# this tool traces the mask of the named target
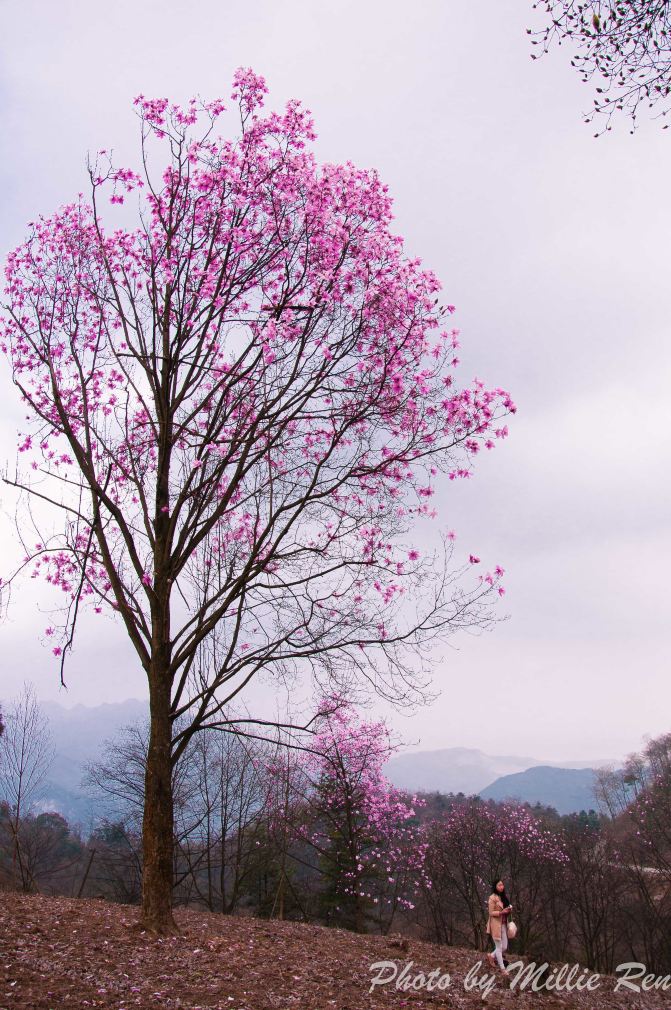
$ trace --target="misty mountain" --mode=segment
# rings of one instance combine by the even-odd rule
[[[613,761],[555,763],[516,755],[495,756],[470,748],[448,748],[439,750],[414,752],[395,756],[386,764],[385,771],[393,785],[410,791],[479,794],[485,798],[500,799],[515,797],[526,802],[552,805],[561,813],[593,807],[592,787],[594,776],[593,768]],[[105,741],[114,737],[122,726],[144,720],[147,715],[147,701],[130,699],[123,702],[89,707],[79,705],[69,709],[55,702],[43,702],[40,707],[48,718],[56,753],[42,797],[35,809],[42,811],[53,810],[88,830],[95,820],[110,812],[94,802],[81,785],[85,765],[100,758]]]
[[[47,718],[55,749],[55,756],[39,802],[35,804],[38,811],[55,811],[62,814],[69,822],[81,824],[87,830],[95,820],[110,812],[95,803],[82,786],[85,765],[100,758],[105,741],[114,737],[122,726],[145,719],[148,711],[146,702],[134,698],[118,703],[107,703],[92,707],[80,705],[68,709],[55,702],[41,702],[40,707]]]
[[[501,756],[489,755],[477,749],[459,748],[449,748],[440,750],[412,752],[395,756],[386,764],[385,773],[395,786],[413,791],[462,792],[468,795],[483,794],[483,790],[494,786],[498,780],[512,778],[535,767],[573,771],[582,771],[616,763],[606,759],[595,761],[551,762],[511,755]],[[547,797],[539,797],[540,802],[552,804],[552,780],[548,779],[549,793]],[[523,789],[522,782],[514,788]]]

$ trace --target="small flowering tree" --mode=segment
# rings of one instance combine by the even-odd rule
[[[633,800],[626,812],[631,826],[631,840],[642,865],[656,866],[671,883],[671,775],[657,772],[650,775],[644,791]]]
[[[521,804],[486,802],[476,798],[455,801],[451,809],[426,825],[427,856],[425,870],[433,885],[425,896],[425,905],[433,933],[440,942],[470,942],[480,949],[484,940],[487,902],[492,880],[503,877],[510,897],[519,911],[520,943],[524,946],[529,935],[530,925],[536,914],[541,881],[548,868],[565,865],[566,857],[560,836],[547,827]]]
[[[637,938],[643,949],[647,963],[656,967],[666,964],[671,956],[671,941],[669,937],[669,923],[671,919],[671,768],[648,769],[646,786],[629,805],[618,826],[623,836],[620,845],[622,855],[621,864],[635,896],[627,908],[629,920],[623,927],[626,934]]]
[[[326,916],[362,933],[372,920],[383,933],[388,932],[397,910],[414,908],[413,897],[425,882],[423,870],[426,846],[420,837],[415,815],[417,803],[392,786],[383,775],[382,768],[395,749],[384,722],[360,722],[350,705],[341,705],[322,718],[313,741],[302,762],[302,775],[294,780],[294,787],[301,793],[300,814],[296,819],[294,806],[292,829],[294,837],[308,844],[316,855],[318,869],[323,880],[322,900]]]
[[[618,904],[614,928],[621,943],[624,937],[628,953],[660,972],[671,957],[669,926],[671,919],[671,734],[667,733],[649,740],[641,751],[629,755],[621,768],[601,771],[598,777],[598,798],[610,815],[610,868],[614,873],[619,888],[624,887],[624,898]],[[599,956],[604,960],[602,938]]]
[[[541,914],[544,908],[548,893],[561,894],[562,882],[566,880],[566,871],[569,861],[564,840],[558,824],[547,824],[527,807],[514,801],[498,805],[496,812],[496,833],[502,852],[502,868],[495,872],[507,874],[517,913],[519,949],[527,950],[541,939],[547,924],[541,924]],[[557,916],[558,923],[562,920]]]
[[[151,712],[143,827],[143,922],[157,931],[170,931],[173,820],[171,770],[196,730],[210,725],[239,730],[226,707],[257,672],[308,670],[330,682],[354,673],[397,702],[422,689],[415,654],[443,635],[487,620],[490,600],[503,591],[500,568],[468,584],[449,568],[450,540],[437,567],[409,539],[418,517],[427,515],[439,472],[455,480],[471,476],[473,456],[507,434],[504,417],[515,408],[503,390],[454,383],[456,337],[434,275],[404,255],[402,241],[391,232],[391,199],[375,172],[337,165],[318,166],[308,146],[315,136],[310,115],[294,100],[280,113],[263,114],[265,81],[247,69],[236,74],[232,99],[239,116],[236,140],[216,133],[225,102],[191,102],[185,107],[140,97],[135,101],[141,128],[141,170],[118,168],[103,151],[89,167],[91,194],[32,224],[27,240],[9,256],[1,342],[29,419],[19,443],[20,468],[5,481],[63,517],[55,532],[23,531],[26,553],[21,568],[63,592],[63,619],[46,630],[62,670],[83,606],[117,615],[147,677]],[[138,199],[138,214],[121,205],[131,193]]]

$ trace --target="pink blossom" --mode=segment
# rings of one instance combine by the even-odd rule
[[[61,593],[69,632],[76,601],[122,616],[143,662],[154,631],[156,594],[169,596],[170,618],[180,664],[190,665],[200,627],[228,642],[238,667],[302,664],[312,648],[384,667],[393,650],[408,641],[406,598],[430,600],[432,587],[452,584],[406,547],[419,521],[437,514],[432,501],[451,490],[448,482],[470,479],[479,451],[508,435],[505,419],[516,408],[506,391],[454,375],[458,332],[444,325],[454,306],[440,306],[438,277],[407,252],[394,227],[392,199],[375,170],[317,162],[313,118],[295,99],[278,111],[266,111],[267,82],[248,67],[234,75],[229,129],[212,128],[225,103],[136,96],[141,148],[133,166],[115,165],[108,146],[91,165],[92,192],[31,223],[25,241],[7,257],[0,342],[16,384],[26,391],[28,431],[18,441],[27,486],[71,506],[70,519],[26,559],[27,571]],[[498,568],[489,580],[460,598],[461,614],[477,613],[483,593],[500,592]],[[441,617],[452,613],[449,589],[440,598]],[[106,202],[131,205],[119,216]]]

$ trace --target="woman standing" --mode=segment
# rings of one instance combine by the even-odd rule
[[[499,967],[507,976],[506,968],[504,964],[503,955],[508,946],[508,941],[506,925],[508,917],[512,910],[512,906],[509,901],[505,892],[505,886],[502,880],[492,882],[492,891],[488,900],[488,912],[487,933],[491,935],[495,945],[495,954],[488,953],[488,959],[493,966],[497,962]]]

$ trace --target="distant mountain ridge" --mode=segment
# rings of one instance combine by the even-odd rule
[[[562,814],[596,806],[592,791],[595,767],[619,764],[613,760],[560,762],[541,761],[530,757],[511,755],[490,755],[476,749],[456,747],[395,755],[386,765],[385,774],[395,786],[414,792],[461,793],[495,799],[515,798],[532,804],[538,802],[555,807]],[[114,737],[122,726],[142,720],[148,715],[148,702],[137,699],[129,700],[90,707],[79,705],[69,709],[55,702],[42,702],[41,707],[48,719],[56,753],[38,810],[56,810],[73,823],[80,823],[86,830],[105,812],[96,807],[81,785],[86,763],[99,759],[105,741]]]
[[[593,791],[596,768],[619,764],[611,758],[593,761],[551,762],[511,755],[489,755],[477,749],[459,748],[447,748],[433,751],[421,751],[397,755],[386,764],[385,773],[396,787],[416,792],[420,791],[480,795],[484,798],[501,799],[516,799],[533,804],[537,802],[554,807],[562,814],[596,807]]]
[[[597,809],[597,803],[594,791],[596,777],[594,769],[588,768],[581,769],[545,766],[541,765],[527,769],[523,772],[500,777],[479,793],[482,798],[500,801],[514,799],[533,804],[539,802],[554,807],[559,814],[577,813],[583,810]]]

